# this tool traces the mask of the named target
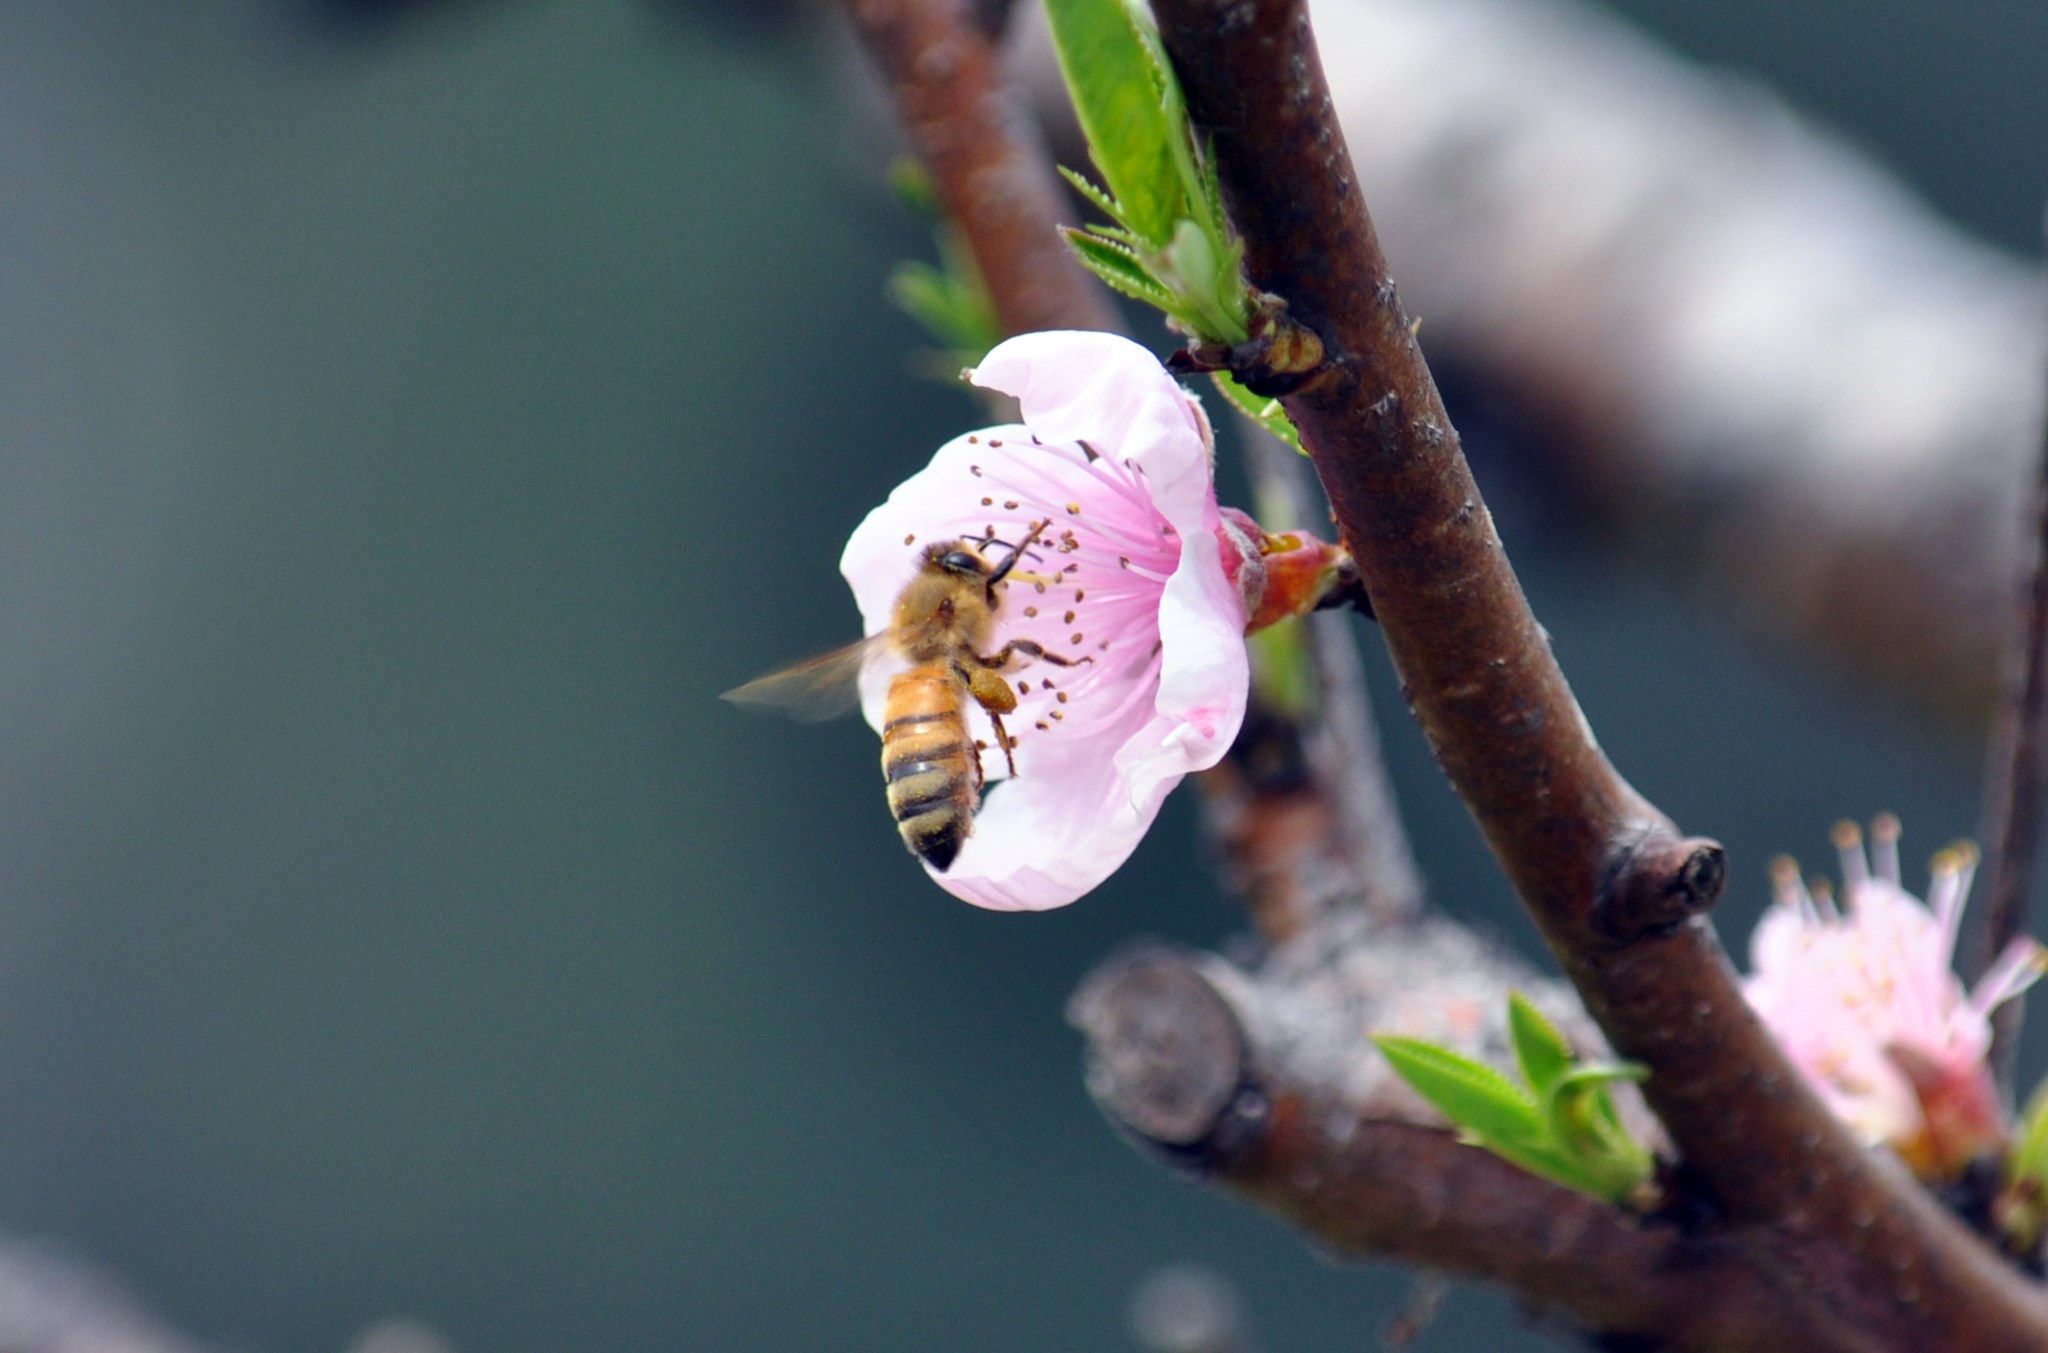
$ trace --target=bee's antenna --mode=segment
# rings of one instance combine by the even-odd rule
[[[1046,518],[1033,525],[1024,540],[1019,545],[1011,546],[1006,543],[991,538],[982,544],[1002,544],[1011,550],[1010,556],[989,576],[987,586],[992,588],[1009,574],[1031,546],[1038,541],[1043,531],[1049,527],[1051,518]]]

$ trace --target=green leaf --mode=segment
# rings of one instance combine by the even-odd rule
[[[903,262],[891,271],[887,284],[890,300],[923,326],[928,332],[946,342],[952,342],[951,330],[956,322],[956,301],[947,278],[935,269],[920,262]]]
[[[1061,227],[1061,235],[1082,261],[1101,273],[1113,273],[1124,277],[1130,285],[1147,287],[1155,291],[1162,290],[1129,243],[1071,227]]]
[[[1061,67],[1100,178],[1100,186],[1069,170],[1060,171],[1084,198],[1116,224],[1114,230],[1095,226],[1090,233],[1128,246],[1149,280],[1144,286],[1103,257],[1083,260],[1116,289],[1160,307],[1176,328],[1201,341],[1236,344],[1248,339],[1255,306],[1242,276],[1243,249],[1225,217],[1216,169],[1198,149],[1179,86],[1150,14],[1139,0],[1047,0],[1047,13]]]
[[[1069,246],[1084,265],[1109,286],[1123,294],[1163,309],[1170,305],[1172,298],[1153,278],[1128,246],[1067,227],[1063,234]]]
[[[1587,1169],[1583,1163],[1569,1154],[1546,1144],[1487,1141],[1481,1144],[1516,1165],[1530,1172],[1579,1191],[1602,1197],[1612,1197],[1599,1173]]]
[[[904,262],[893,270],[888,281],[889,299],[919,323],[946,352],[946,359],[939,369],[945,372],[944,379],[952,379],[961,367],[975,365],[1000,338],[992,305],[977,278],[959,276],[918,262]]]
[[[1509,1027],[1518,1065],[1525,1079],[1540,1098],[1571,1070],[1574,1057],[1572,1048],[1560,1031],[1520,992],[1511,990],[1508,996]]]
[[[1548,1082],[1547,1089],[1533,1092],[1485,1065],[1421,1040],[1383,1035],[1374,1038],[1398,1074],[1458,1128],[1462,1137],[1539,1176],[1610,1201],[1625,1201],[1651,1177],[1654,1163],[1649,1153],[1627,1134],[1606,1088],[1615,1081],[1641,1079],[1645,1069],[1628,1063],[1576,1063],[1560,1033],[1527,1000],[1511,995],[1510,1026],[1524,1073]]]
[[[1164,253],[1165,262],[1175,276],[1189,282],[1208,283],[1217,274],[1217,260],[1213,242],[1196,221],[1184,219],[1176,223]]]
[[[1202,158],[1200,184],[1200,198],[1203,214],[1207,219],[1218,222],[1227,222],[1220,180],[1220,175],[1212,145],[1205,145]]]
[[[2044,1080],[2031,1095],[2021,1117],[2019,1137],[2007,1159],[2006,1174],[2009,1181],[2017,1182],[2025,1180],[2048,1182],[2048,1080]]]
[[[1058,166],[1058,173],[1083,198],[1112,220],[1123,224],[1121,208],[1115,200],[1086,177],[1064,166]],[[1102,227],[1090,227],[1098,233],[1102,233]]]
[[[1228,372],[1210,372],[1212,383],[1232,406],[1299,453],[1305,453],[1298,432],[1278,400],[1256,395],[1249,391]]]
[[[2037,1254],[2048,1231],[2048,1081],[2044,1081],[2031,1095],[2020,1119],[2018,1137],[2006,1160],[2004,1184],[1993,1213],[2003,1216],[2002,1225],[2007,1248],[2023,1257]]]
[[[936,222],[944,216],[938,200],[936,187],[926,166],[916,156],[904,155],[893,160],[887,169],[887,181],[900,203],[922,218]]]
[[[1647,1069],[1631,1063],[1596,1063],[1577,1066],[1555,1083],[1545,1101],[1552,1138],[1592,1183],[1588,1190],[1612,1198],[1622,1198],[1650,1178],[1654,1165],[1649,1152],[1630,1137],[1606,1088],[1615,1081],[1643,1079]]]
[[[1373,1035],[1373,1039],[1398,1075],[1458,1128],[1489,1144],[1530,1141],[1543,1135],[1543,1118],[1529,1095],[1491,1067],[1424,1041],[1395,1035]]]
[[[1116,200],[1118,218],[1143,238],[1161,242],[1170,237],[1175,221],[1184,213],[1173,157],[1174,142],[1187,136],[1183,118],[1169,115],[1165,93],[1171,79],[1155,40],[1134,19],[1124,0],[1047,0],[1045,8],[1059,62],[1094,160],[1110,196]]]
[[[1119,271],[1102,267],[1091,257],[1082,257],[1081,262],[1103,282],[1119,293],[1162,309],[1168,308],[1171,298],[1155,286],[1131,282],[1127,276]]]
[[[1554,1134],[1563,1144],[1594,1154],[1616,1143],[1630,1143],[1606,1086],[1613,1081],[1640,1079],[1640,1068],[1621,1069],[1610,1066],[1589,1066],[1575,1071],[1558,1082],[1544,1100]]]
[[[1119,246],[1138,257],[1145,244],[1124,228],[1092,222],[1086,229],[1085,233],[1095,238],[1108,241]]]

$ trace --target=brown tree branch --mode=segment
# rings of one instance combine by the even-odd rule
[[[1033,127],[1005,83],[993,46],[963,0],[848,0],[848,10],[871,54],[886,75],[903,124],[933,178],[941,203],[969,244],[1005,335],[1063,327],[1115,331],[1121,329],[1101,287],[1079,266],[1053,227],[1062,209],[1061,188]]]
[[[1076,994],[1069,1016],[1088,1038],[1089,1084],[1100,1106],[1126,1133],[1158,1155],[1288,1219],[1339,1252],[1400,1260],[1509,1287],[1528,1303],[1600,1335],[1638,1339],[1630,1347],[1781,1353],[1785,1348],[1894,1349],[1908,1346],[1885,1334],[1883,1305],[1847,1303],[1801,1283],[1785,1237],[1769,1228],[1742,1234],[1691,1234],[1674,1222],[1647,1221],[1522,1171],[1482,1150],[1461,1144],[1387,1080],[1346,1087],[1302,1063],[1300,1043],[1347,1044],[1359,1035],[1338,1001],[1304,1010],[1288,985],[1210,957],[1149,945],[1105,961]],[[1415,953],[1418,966],[1384,963],[1378,970],[1401,985],[1435,970],[1426,930],[1380,938]],[[1354,986],[1347,995],[1368,1003],[1394,995]]]
[[[1371,597],[1409,700],[1436,753],[1586,1004],[1618,1052],[1650,1066],[1645,1095],[1731,1222],[1783,1235],[1789,1273],[1832,1301],[1847,1326],[1883,1311],[1870,1334],[1896,1348],[2004,1348],[2048,1344],[2048,1304],[1916,1189],[1861,1149],[1813,1096],[1744,1003],[1725,956],[1698,911],[1714,899],[1689,885],[1719,878],[1718,846],[1687,840],[1617,774],[1598,749],[1510,569],[1390,279],[1332,113],[1304,6],[1296,0],[1159,0],[1155,11],[1199,130],[1212,141],[1227,200],[1246,241],[1249,280],[1286,300],[1289,320],[1315,335],[1325,356],[1313,370],[1285,372],[1284,405],[1306,441]],[[1273,372],[1246,368],[1241,375],[1270,386]]]

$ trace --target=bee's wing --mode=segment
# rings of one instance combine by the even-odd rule
[[[859,702],[858,678],[870,658],[887,649],[888,637],[879,634],[756,679],[724,693],[721,698],[742,706],[780,710],[801,721],[823,721],[848,713]]]

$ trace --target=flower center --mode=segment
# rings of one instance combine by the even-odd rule
[[[1182,541],[1156,509],[1138,468],[1085,448],[1033,441],[970,467],[985,491],[967,512],[983,540],[1020,542],[1039,531],[998,587],[993,652],[1020,639],[1045,651],[1044,660],[1019,648],[1000,670],[1018,696],[1018,709],[1003,720],[1015,742],[1018,774],[1029,774],[1035,745],[1073,744],[1110,733],[1149,711],[1158,686],[1160,644],[1159,607],[1165,583],[1178,565]],[[984,753],[984,771],[992,780],[1008,773],[1003,756],[992,750]]]

